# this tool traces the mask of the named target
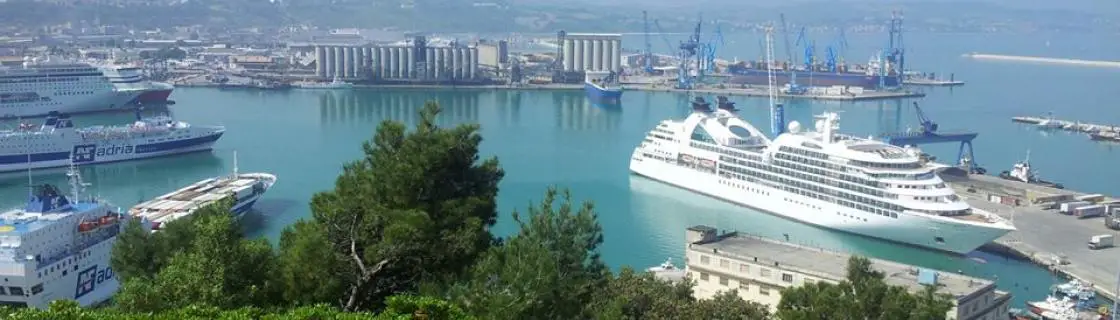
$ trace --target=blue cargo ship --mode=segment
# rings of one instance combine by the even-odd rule
[[[594,103],[601,104],[615,105],[620,103],[623,90],[619,82],[618,76],[615,72],[603,71],[587,71],[585,77],[585,91],[589,100]]]

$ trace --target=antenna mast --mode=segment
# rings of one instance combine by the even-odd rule
[[[238,165],[237,152],[235,149],[233,152],[234,157],[233,168],[233,178],[237,178],[239,176],[238,171]]]

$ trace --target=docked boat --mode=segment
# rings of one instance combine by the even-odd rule
[[[343,81],[341,81],[337,76],[330,82],[299,81],[293,84],[296,88],[305,89],[348,89],[353,88],[353,84]]]
[[[1010,171],[1002,171],[999,175],[999,177],[1004,179],[1037,185],[1059,189],[1064,189],[1063,184],[1043,180],[1037,176],[1036,172],[1033,171],[1030,164],[1030,155],[1028,150],[1026,159],[1020,162],[1016,163]]]
[[[620,103],[623,89],[615,72],[599,71],[589,71],[585,73],[585,91],[589,100],[595,103],[614,105]]]
[[[686,274],[686,270],[678,268],[672,262],[671,258],[658,266],[648,268],[647,271],[653,274],[657,279],[672,281],[679,281],[685,278]]]
[[[1026,303],[1031,313],[1045,320],[1076,320],[1078,316],[1076,308],[1076,303],[1067,297],[1060,298],[1051,295],[1042,301],[1031,301]]]
[[[238,219],[249,211],[255,203],[277,180],[277,176],[267,173],[239,173],[237,167],[235,156],[233,173],[227,176],[215,177],[202,180],[185,187],[136,205],[130,209],[128,213],[131,217],[141,219],[153,232],[160,230],[162,224],[187,216],[200,208],[228,197],[233,197],[233,204],[230,210]]]
[[[83,182],[76,167],[72,165],[68,173],[71,194],[69,198],[56,187],[48,184],[33,186],[26,207],[0,213],[0,265],[0,275],[5,281],[0,291],[3,305],[44,309],[54,300],[76,300],[80,306],[92,306],[108,300],[120,287],[110,263],[112,249],[125,217],[107,203],[83,194],[87,184]]]
[[[5,172],[66,166],[72,162],[79,164],[91,164],[132,160],[207,150],[222,136],[225,130],[223,126],[195,126],[174,119],[169,116],[141,117],[139,108],[136,112],[136,121],[132,124],[116,126],[94,126],[82,128],[75,128],[68,114],[52,112],[38,128],[30,124],[20,124],[18,128],[0,131],[0,172]]]
[[[933,172],[940,167],[921,162],[919,149],[898,147],[875,140],[840,134],[837,113],[826,113],[816,118],[815,130],[802,132],[799,122],[789,122],[787,131],[778,133],[772,140],[753,125],[739,117],[725,104],[712,111],[709,103],[698,97],[692,104],[692,113],[682,120],[664,120],[649,132],[630,157],[630,169],[632,173],[718,199],[804,223],[890,241],[961,254],[967,253],[1014,230],[1012,224],[996,215],[972,207],[963,200]],[[713,168],[702,165],[704,159],[717,163]]]

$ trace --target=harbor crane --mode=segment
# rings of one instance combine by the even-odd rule
[[[790,79],[788,84],[790,93],[799,94],[808,90],[799,86],[796,77],[796,73],[792,67],[794,59],[792,48],[789,37],[788,26],[785,18],[784,13],[780,13],[780,19],[784,43],[787,56],[787,64],[789,67]],[[772,60],[768,59],[768,71],[775,67]],[[772,83],[771,86],[776,85]],[[773,53],[767,53],[771,55]]]
[[[644,64],[643,68],[646,74],[654,74],[653,63],[653,59],[652,46],[650,36],[650,27],[647,12],[642,10],[643,17],[644,31],[644,49],[643,56]]]
[[[889,144],[902,147],[929,144],[954,142],[959,143],[958,152],[957,165],[966,166],[969,173],[982,174],[987,171],[977,165],[973,150],[972,142],[979,134],[975,132],[956,132],[946,133],[938,131],[939,127],[938,124],[927,118],[923,111],[919,106],[917,102],[913,103],[920,126],[919,131],[912,131],[883,134],[881,137]]]

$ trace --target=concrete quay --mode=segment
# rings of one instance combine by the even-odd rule
[[[1117,298],[1115,290],[1120,269],[1120,247],[1091,250],[1086,245],[1091,236],[1105,234],[1120,235],[1117,231],[1108,229],[1104,224],[1102,217],[1081,219],[1077,217],[1061,214],[1054,210],[1045,210],[1030,200],[1054,196],[1077,196],[1085,194],[1074,191],[1050,188],[1002,179],[998,177],[979,175],[960,176],[943,174],[942,178],[973,206],[1011,220],[1017,229],[980,249],[985,251],[1016,256],[1046,267],[1068,279],[1075,279],[1092,284],[1100,296],[1113,301]],[[991,195],[1019,199],[1019,205],[990,202]]]
[[[776,98],[845,101],[857,101],[891,99],[924,97],[925,93],[906,91],[876,91],[866,90],[861,93],[833,94],[814,94],[810,93],[798,94],[790,94],[779,92],[774,93]],[[632,87],[628,86],[627,90],[638,90],[672,92],[689,92],[701,94],[756,97],[769,97],[769,92],[768,87],[764,86],[760,87],[736,88],[698,88],[689,90],[664,87],[644,87],[636,86]]]

